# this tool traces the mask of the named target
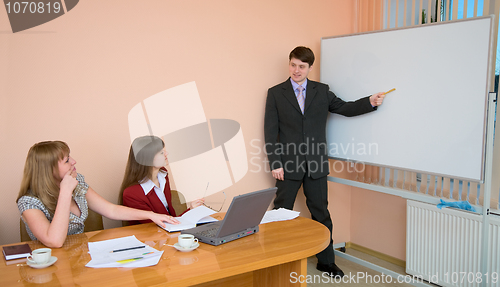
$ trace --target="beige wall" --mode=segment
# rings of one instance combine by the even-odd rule
[[[357,188],[352,188],[351,197],[351,218],[350,241],[357,244],[377,251],[405,261],[406,255],[406,200],[400,197],[379,193],[374,191]]]
[[[64,16],[24,32],[12,34],[4,9],[0,18],[1,100],[1,178],[3,199],[0,203],[0,244],[18,241],[18,213],[15,202],[27,150],[36,141],[61,139],[69,143],[79,172],[85,175],[88,183],[106,199],[116,202],[130,143],[128,132],[127,116],[130,109],[142,100],[158,92],[191,81],[196,81],[207,118],[224,118],[236,120],[241,124],[249,156],[257,151],[250,144],[251,139],[262,139],[264,105],[267,88],[287,79],[287,58],[289,51],[297,45],[308,45],[320,56],[320,37],[352,32],[352,1],[313,1],[304,6],[302,1],[119,1],[82,1],[71,11]],[[273,185],[270,175],[251,166],[246,176],[226,191],[229,197]],[[319,64],[311,74],[311,79],[319,79]],[[105,221],[106,227],[119,226],[118,222]]]
[[[0,9],[0,160],[1,199],[0,204],[0,245],[19,241],[19,213],[15,203],[27,151],[32,144],[45,140],[65,140],[70,146],[79,172],[85,175],[88,183],[99,193],[111,202],[116,202],[130,143],[127,119],[128,112],[137,103],[158,92],[192,81],[196,82],[207,118],[223,118],[236,120],[242,125],[249,161],[257,150],[249,143],[255,139],[263,140],[263,119],[266,90],[287,78],[287,58],[289,51],[299,44],[311,47],[319,58],[321,37],[353,33],[356,1],[330,0],[300,1],[295,0],[251,1],[194,0],[188,1],[138,1],[110,0],[106,1],[82,1],[67,14],[50,22],[23,32],[12,34],[5,10]],[[335,242],[351,241],[351,192],[349,187],[330,183],[330,207],[335,224]],[[225,209],[233,196],[274,185],[270,175],[250,163],[249,171],[243,179],[225,191],[229,196]],[[294,208],[309,217],[302,194]],[[319,80],[319,63],[310,74],[312,80]],[[105,228],[120,226],[120,222],[105,220]],[[263,168],[264,153],[257,155]],[[378,242],[367,242],[373,248],[379,248]],[[364,236],[356,232],[356,238]]]

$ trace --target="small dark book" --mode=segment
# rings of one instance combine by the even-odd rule
[[[25,258],[29,255],[31,254],[31,249],[28,244],[20,244],[22,245],[4,246],[3,249],[3,253],[6,260],[9,260],[21,258]]]

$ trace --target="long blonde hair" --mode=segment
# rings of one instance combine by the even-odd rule
[[[66,156],[69,156],[70,150],[68,145],[61,141],[46,141],[35,144],[31,147],[27,156],[20,189],[16,202],[23,196],[27,195],[36,197],[41,200],[51,215],[55,213],[59,192],[59,180],[55,178],[58,170],[58,162]]]
[[[164,148],[165,144],[161,138],[154,136],[142,136],[144,137],[139,137],[134,140],[130,148],[129,155],[123,180],[120,188],[119,199],[119,203],[123,205],[123,191],[127,188],[136,184],[141,183],[146,179],[152,179],[153,163],[154,156]]]

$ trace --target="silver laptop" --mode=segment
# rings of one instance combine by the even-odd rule
[[[259,231],[259,225],[276,192],[277,187],[253,192],[234,197],[230,206],[223,220],[216,222],[181,231],[182,234],[192,234],[201,242],[217,246],[224,243],[253,234]]]

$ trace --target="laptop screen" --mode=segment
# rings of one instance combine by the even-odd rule
[[[222,237],[259,225],[272,200],[275,195],[277,188],[276,187],[268,189],[262,190],[241,195],[234,197],[230,206],[221,224],[217,237]]]

